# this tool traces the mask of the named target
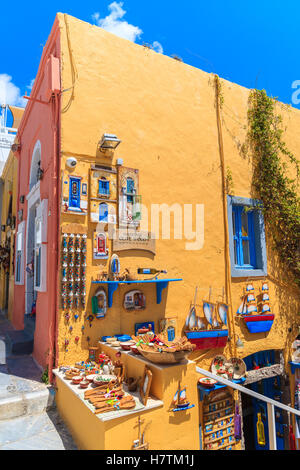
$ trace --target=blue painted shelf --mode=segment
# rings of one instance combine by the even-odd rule
[[[208,394],[213,391],[219,389],[227,387],[228,386],[220,383],[215,384],[213,387],[205,387],[198,383],[197,386],[200,393],[200,401],[202,401],[204,397],[204,395]],[[243,378],[236,380],[232,380],[233,383],[239,384],[243,384],[246,380],[246,379],[244,376]]]
[[[300,368],[300,363],[298,363],[290,361],[289,363],[291,366],[291,370],[292,374],[294,374],[296,369]]]
[[[92,281],[92,285],[93,284],[107,285],[108,289],[108,307],[111,308],[113,303],[113,294],[118,288],[120,284],[124,285],[139,284],[151,283],[156,285],[156,296],[157,304],[161,304],[162,294],[163,290],[168,287],[169,282],[173,282],[182,281],[180,277],[179,279],[174,278],[175,279],[162,279],[142,280],[120,281]]]

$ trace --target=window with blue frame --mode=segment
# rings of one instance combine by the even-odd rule
[[[108,196],[110,192],[109,189],[109,181],[104,178],[103,178],[98,181],[99,186],[98,187],[98,191],[99,195],[104,196]]]
[[[253,210],[247,211],[244,206],[232,205],[232,212],[233,235],[234,243],[234,258],[236,267],[242,268],[255,269],[256,267],[255,243],[254,224],[254,217]]]
[[[127,178],[127,198],[127,202],[129,203],[133,203],[133,197],[135,194],[135,184],[133,179],[131,178]]]
[[[261,201],[253,199],[231,196],[227,196],[228,206],[229,249],[230,250],[231,270],[232,277],[267,276],[267,263],[264,219],[261,207]]]
[[[99,207],[99,221],[102,222],[108,222],[108,205],[105,203],[101,203]]]

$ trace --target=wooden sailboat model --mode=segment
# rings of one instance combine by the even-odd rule
[[[180,383],[180,381],[176,392],[172,401],[172,405],[176,407],[171,411],[177,411],[186,410],[194,407],[196,405],[190,405],[190,403],[187,398],[186,393],[186,387],[181,388]]]

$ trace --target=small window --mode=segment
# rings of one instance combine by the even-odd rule
[[[109,189],[109,181],[105,179],[107,178],[103,178],[99,180],[99,190],[98,188],[99,195],[104,196],[102,195],[108,196],[110,192]]]
[[[99,207],[99,221],[102,222],[108,222],[108,205],[105,203],[101,203]]]
[[[244,206],[233,205],[232,209],[233,227],[234,251],[234,257],[236,266],[240,268],[245,267],[251,269],[256,269],[255,244],[253,211],[247,211]]]
[[[135,193],[135,184],[133,179],[131,178],[127,178],[127,188],[126,186],[127,194],[127,202],[129,203],[133,203],[133,197]]]
[[[231,273],[232,277],[242,277],[263,276],[267,276],[267,263],[264,219],[261,207],[261,201],[253,199],[232,196],[228,196],[228,217],[229,239],[229,245],[231,264]]]

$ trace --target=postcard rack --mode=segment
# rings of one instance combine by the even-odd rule
[[[234,402],[229,390],[223,390],[210,393],[209,395],[205,396],[203,403],[203,436],[204,450],[232,450],[235,443],[234,432]]]

